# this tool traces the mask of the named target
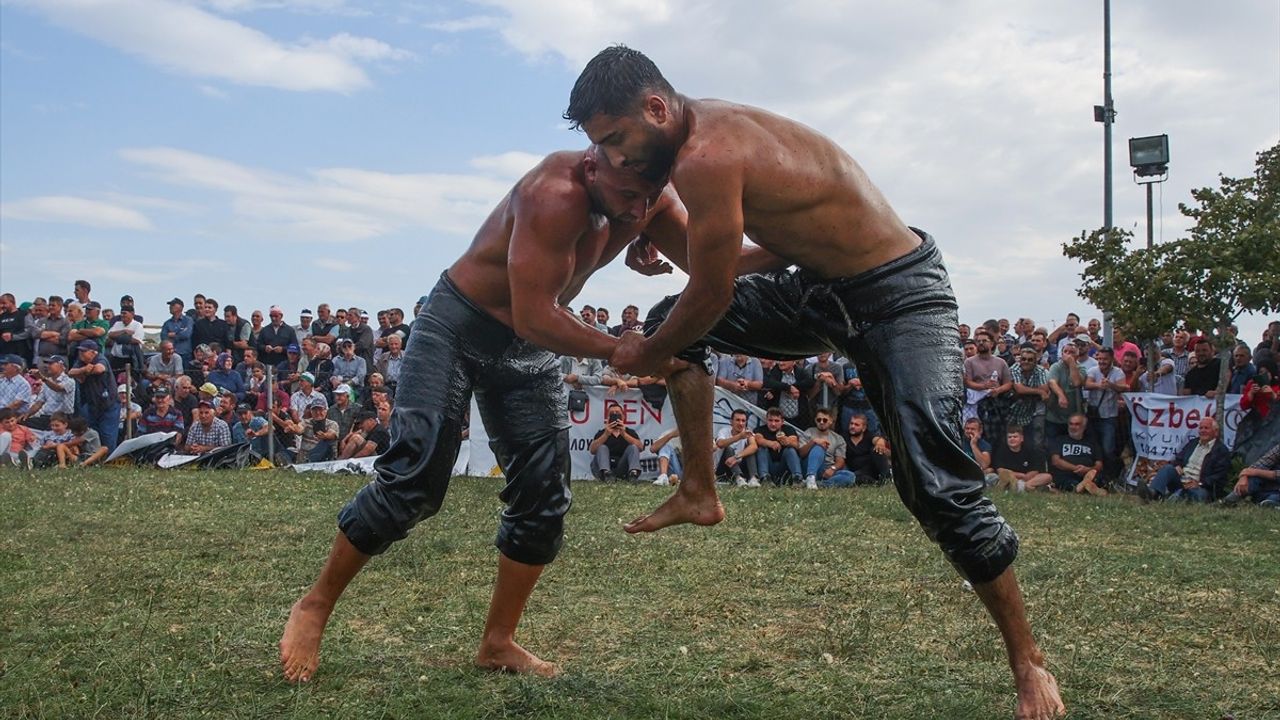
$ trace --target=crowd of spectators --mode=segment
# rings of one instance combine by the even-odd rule
[[[377,456],[390,444],[390,418],[405,347],[412,331],[399,307],[370,314],[357,307],[303,309],[293,325],[278,306],[242,315],[237,307],[197,293],[190,304],[174,296],[151,341],[130,295],[124,295],[114,310],[91,298],[91,283],[78,279],[71,299],[53,295],[18,304],[10,293],[0,296],[0,463],[71,466],[101,462],[127,435],[172,432],[177,450],[198,455],[241,443],[277,464]],[[964,355],[963,446],[996,490],[1108,493],[1133,457],[1123,392],[1139,391],[1215,397],[1221,369],[1212,339],[1185,327],[1173,330],[1154,341],[1160,356],[1148,364],[1146,351],[1116,327],[1110,347],[1103,344],[1101,322],[1071,315],[1052,331],[1025,318],[957,327],[957,343]],[[716,386],[765,411],[761,421],[737,411],[715,439],[716,472],[723,481],[749,487],[795,483],[808,488],[880,484],[892,479],[889,446],[854,362],[825,353],[803,361],[777,361],[734,354],[716,358]],[[1177,457],[1138,487],[1148,499],[1280,501],[1272,467],[1251,467],[1231,482],[1218,426],[1210,418]],[[1272,322],[1255,348],[1239,342],[1231,354],[1227,392],[1240,395],[1246,425],[1265,420],[1280,389],[1280,322]],[[609,413],[590,445],[593,474],[602,479],[638,477],[644,444],[618,413]],[[667,396],[664,379],[623,374],[596,359],[564,357],[560,366],[572,408],[589,386],[639,390],[649,403],[660,407]],[[608,309],[584,305],[578,313],[583,323],[616,336],[642,327],[640,308],[629,304],[613,326]],[[651,444],[659,466],[658,484],[678,483],[681,467],[679,436],[673,431]]]

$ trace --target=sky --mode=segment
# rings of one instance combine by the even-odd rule
[[[1103,11],[1102,2],[980,0],[881,2],[717,0],[475,0],[471,2],[307,0],[0,0],[0,289],[23,299],[71,292],[74,279],[87,278],[107,307],[129,292],[148,321],[163,318],[167,299],[202,292],[247,313],[279,303],[290,317],[321,302],[372,309],[411,306],[462,251],[494,204],[544,154],[588,144],[560,118],[584,62],[606,45],[621,42],[649,54],[680,93],[757,105],[803,122],[836,140],[860,163],[906,222],[932,232],[944,253],[965,322],[1030,316],[1043,326],[1061,322],[1067,312],[1099,315],[1076,295],[1080,267],[1062,256],[1061,243],[1103,224],[1103,128],[1091,115],[1103,96]],[[1168,133],[1171,159],[1168,181],[1156,187],[1156,242],[1184,237],[1189,223],[1177,210],[1194,189],[1252,173],[1256,153],[1280,141],[1280,4],[1272,0],[1113,2],[1114,222],[1145,241],[1145,195],[1128,168],[1127,138]],[[593,276],[575,304],[646,307],[683,287],[684,276],[640,277],[617,262]],[[1266,319],[1243,318],[1242,337],[1256,343]]]

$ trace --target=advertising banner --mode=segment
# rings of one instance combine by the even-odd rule
[[[1175,396],[1147,393],[1124,393],[1123,396],[1132,418],[1131,435],[1137,456],[1155,461],[1170,461],[1187,442],[1196,437],[1200,420],[1205,417],[1216,416],[1217,399],[1195,396]],[[1241,395],[1233,394],[1225,397],[1225,418],[1219,419],[1220,439],[1229,448],[1234,447],[1235,437],[1243,412],[1240,407]]]

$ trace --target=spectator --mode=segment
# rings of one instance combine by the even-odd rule
[[[958,345],[963,346],[965,342],[970,339],[970,335],[971,329],[969,325],[965,323],[958,323]]]
[[[753,432],[747,428],[747,412],[742,409],[734,409],[731,414],[730,425],[718,431],[715,442],[717,457],[715,474],[717,478],[733,479],[739,487],[750,486],[759,486],[754,457],[758,450]],[[748,468],[744,479],[744,464]]]
[[[1221,367],[1221,359],[1214,355],[1212,343],[1206,339],[1195,344],[1193,350],[1195,357],[1195,366],[1189,369],[1180,394],[1185,396],[1192,395],[1210,398],[1216,397]]]
[[[275,374],[278,382],[287,389],[291,389],[305,370],[300,347],[296,344],[286,347],[286,360],[275,367]]]
[[[34,358],[46,358],[52,356],[60,356],[64,358],[68,356],[67,335],[71,326],[70,322],[63,316],[63,308],[62,299],[58,296],[50,296],[44,316],[35,322],[35,335],[33,336],[35,353]]]
[[[1257,373],[1257,369],[1252,360],[1252,352],[1246,344],[1237,344],[1233,350],[1231,374],[1227,390],[1227,394],[1242,394],[1245,386]]]
[[[201,455],[223,447],[231,446],[231,438],[230,429],[226,422],[215,416],[213,404],[203,400],[198,403],[195,411],[196,421],[189,427],[184,447],[184,453],[191,455]]]
[[[24,364],[22,358],[15,354],[0,356],[1,367],[0,371],[0,408],[13,410],[19,416],[27,414],[32,404],[33,396],[31,385],[22,373]]]
[[[11,466],[26,468],[30,466],[32,457],[38,449],[38,439],[35,433],[27,427],[19,424],[19,414],[10,408],[0,408],[0,467]]]
[[[130,389],[128,384],[120,384],[117,388],[117,396],[119,407],[119,423],[117,436],[133,437],[133,431],[138,426],[136,424],[142,413],[142,407],[130,395]]]
[[[1127,332],[1123,326],[1117,326],[1112,330],[1113,340],[1112,338],[1113,357],[1123,357],[1123,354],[1131,351],[1137,354],[1140,364],[1144,356],[1141,348],[1136,344],[1127,339]]]
[[[1046,437],[1054,438],[1066,435],[1068,421],[1071,416],[1083,412],[1084,408],[1081,390],[1084,384],[1084,375],[1077,361],[1077,348],[1072,342],[1062,347],[1060,360],[1050,367],[1048,374],[1050,395],[1046,402]]]
[[[178,434],[174,441],[176,446],[182,445],[184,432],[187,426],[182,413],[174,404],[174,399],[168,390],[161,388],[152,394],[152,403],[142,415],[139,421],[139,429],[143,434],[173,432]]]
[[[592,455],[591,472],[597,479],[607,481],[624,476],[631,480],[637,479],[640,474],[639,452],[643,447],[643,443],[633,429],[625,427],[622,410],[617,404],[609,407],[603,428],[595,435],[588,449]]]
[[[220,397],[221,391],[213,383],[207,382],[197,388],[197,401],[208,402],[216,409],[220,401]]]
[[[182,360],[184,364],[190,364],[193,349],[192,338],[194,331],[194,320],[183,313],[184,303],[180,298],[174,297],[169,302],[170,317],[162,324],[160,335],[161,341],[172,343],[173,349]]]
[[[123,307],[119,316],[108,332],[110,362],[114,371],[123,372],[127,364],[131,369],[130,376],[141,377],[144,366],[142,356],[142,346],[145,339],[145,332],[141,322],[136,321],[132,307]]]
[[[108,453],[116,447],[119,413],[115,382],[107,362],[102,356],[96,341],[87,339],[78,344],[78,364],[68,372],[79,384],[79,416],[84,418],[96,432],[96,436],[106,448]]]
[[[1086,376],[1085,386],[1087,393],[1089,424],[1102,453],[1103,475],[1109,483],[1118,476],[1119,468],[1118,421],[1120,405],[1124,402],[1119,394],[1127,390],[1124,372],[1115,366],[1113,350],[1108,347],[1097,351],[1097,367],[1089,370]]]
[[[106,337],[110,324],[101,317],[101,306],[95,300],[81,306],[84,314],[81,320],[72,320],[72,328],[68,333],[68,340],[69,346],[77,346],[84,340],[92,340],[98,344],[100,352],[105,352],[106,346]]]
[[[1266,452],[1254,463],[1240,472],[1231,492],[1220,501],[1227,506],[1237,505],[1241,500],[1249,499],[1262,507],[1280,508],[1280,442]]]
[[[227,424],[229,428],[236,422],[236,408],[238,404],[237,399],[233,392],[226,388],[219,388],[219,394],[217,402],[214,403],[215,417],[221,419]]]
[[[232,404],[237,404],[244,399],[245,391],[244,381],[239,373],[233,369],[233,356],[228,352],[223,352],[216,357],[214,368],[206,377],[206,381],[212,384],[219,389],[228,391],[234,396],[235,400]]]
[[[297,338],[295,330],[283,322],[283,312],[278,306],[272,306],[269,311],[270,324],[262,328],[259,334],[258,353],[260,361],[270,366],[276,366],[288,360],[286,352],[289,347],[297,347]]]
[[[1010,376],[1013,384],[1014,398],[1009,411],[1009,424],[1020,426],[1025,444],[1043,455],[1045,444],[1045,404],[1050,396],[1047,371],[1038,364],[1040,354],[1031,343],[1026,343],[1019,351],[1018,361],[1010,370]]]
[[[560,360],[562,380],[570,389],[582,390],[587,387],[600,385],[602,381],[602,363],[599,359],[591,358],[579,358],[568,356],[562,356]]]
[[[1050,470],[1053,480],[1053,488],[1062,491],[1086,492],[1093,495],[1105,496],[1108,492],[1097,485],[1096,478],[1102,468],[1101,453],[1096,443],[1086,435],[1087,417],[1083,414],[1077,413],[1070,416],[1065,434],[1055,437],[1050,444]]]
[[[357,409],[352,402],[352,389],[344,384],[340,384],[333,390],[333,403],[328,412],[328,418],[334,421],[338,426],[339,438],[345,437],[351,430],[356,421]]]
[[[366,364],[366,368],[371,370],[375,367],[374,354],[374,334],[368,323],[369,315],[355,306],[348,310],[348,337],[354,342],[356,355],[364,359]]]
[[[110,308],[103,308],[101,311],[101,317],[107,324],[109,328],[115,322],[115,311]]]
[[[596,326],[595,313],[596,313],[595,308],[590,305],[583,305],[579,312],[579,316],[585,325],[595,328]]]
[[[385,350],[375,364],[377,372],[382,377],[383,381],[392,385],[397,384],[404,358],[402,341],[398,334],[393,333],[388,335],[385,345]]]
[[[639,310],[637,306],[633,305],[627,305],[622,312],[622,320],[620,324],[614,327],[609,330],[610,334],[616,337],[620,337],[622,332],[631,331],[643,331],[643,324],[639,319]]]
[[[851,360],[843,365],[844,376],[843,393],[840,399],[840,423],[842,427],[847,428],[854,414],[863,414],[867,418],[868,426],[867,431],[873,436],[881,434],[878,418],[874,412],[862,384],[857,367],[855,362]]]
[[[29,313],[17,307],[15,297],[10,293],[2,293],[0,297],[0,356],[9,355],[14,355],[22,359],[24,363],[29,362],[31,358],[30,330],[27,319]]]
[[[1260,362],[1256,373],[1244,386],[1240,403],[1242,409],[1251,415],[1255,415],[1260,420],[1264,420],[1268,415],[1274,402],[1280,394],[1280,378],[1275,361],[1265,355]]]
[[[251,450],[261,458],[269,458],[268,436],[272,433],[272,426],[262,415],[256,414],[251,406],[243,404],[236,409],[239,415],[239,425],[244,435],[245,439],[250,445]]]
[[[999,478],[994,489],[1007,491],[1013,488],[1018,492],[1046,487],[1052,482],[1052,476],[1047,472],[1043,454],[1031,445],[1024,442],[1025,438],[1022,428],[1016,425],[1010,425],[1006,432],[1005,442],[996,449],[992,466]]]
[[[40,446],[32,459],[31,466],[37,468],[45,468],[56,464],[58,460],[57,446],[74,441],[74,435],[69,428],[70,415],[63,413],[54,413],[49,420],[49,431],[39,438]]]
[[[349,339],[348,311],[344,308],[338,308],[333,314],[335,322],[337,323],[337,340]]]
[[[891,480],[890,449],[886,440],[882,436],[869,434],[867,417],[856,413],[850,420],[844,468],[833,474],[829,481],[829,485],[837,487],[874,484],[879,485]]]
[[[295,333],[299,343],[311,335],[311,327],[313,320],[313,315],[310,309],[303,309],[300,313],[300,321],[299,325],[294,327]]]
[[[203,316],[202,307],[206,297],[200,293],[196,293],[193,297],[193,302],[191,308],[187,309],[185,314],[192,319],[193,322]]]
[[[1212,502],[1219,496],[1226,483],[1231,463],[1230,452],[1220,440],[1217,424],[1213,417],[1207,416],[1200,419],[1196,437],[1183,446],[1172,461],[1161,467],[1149,485],[1139,481],[1139,494],[1145,500],[1182,499],[1199,502]]]
[[[155,383],[164,381],[171,382],[184,373],[184,365],[182,357],[177,353],[175,345],[172,341],[166,340],[160,344],[160,352],[151,356],[147,362],[146,369],[144,376],[148,383]]]
[[[369,369],[366,365],[364,359],[356,355],[354,342],[349,339],[337,340],[340,355],[332,360],[332,374],[330,382],[334,387],[345,384],[359,392],[363,392],[366,375]]]
[[[982,435],[982,426],[978,418],[970,418],[964,422],[962,450],[982,469],[988,486],[997,480],[992,471],[991,458],[991,445]]]
[[[967,338],[961,342],[961,345],[964,357],[966,360],[977,355],[977,347],[976,340],[972,338]]]
[[[317,319],[310,323],[308,335],[317,343],[329,346],[332,350],[338,339],[339,325],[332,316],[329,304],[321,303],[317,308]]]
[[[73,293],[78,303],[82,306],[86,305],[91,301],[90,297],[91,285],[87,280],[75,280]]]
[[[250,335],[249,346],[256,351],[260,344],[260,338],[263,327],[264,317],[260,310],[254,310],[251,315],[250,322]]]
[[[371,411],[376,411],[380,403],[393,403],[393,394],[391,388],[384,383],[380,374],[375,373],[369,377],[368,397],[364,401],[362,405],[364,409]]]
[[[1096,318],[1091,318],[1087,324],[1087,334],[1091,337],[1091,342],[1100,347],[1103,345],[1103,339],[1101,336],[1102,323]]]
[[[242,378],[246,385],[246,393],[249,389],[248,384],[253,375],[253,367],[261,365],[258,361],[257,352],[253,347],[245,348],[243,359],[237,363],[234,369]]]
[[[356,423],[350,432],[343,437],[337,459],[345,459],[366,457],[384,454],[389,447],[390,441],[388,430],[379,423],[376,413],[361,410],[356,419]]]
[[[744,354],[736,354],[731,356],[720,358],[715,382],[719,386],[738,396],[748,403],[759,406],[759,391],[763,386],[763,371],[759,361]]]
[[[1073,342],[1077,335],[1080,334],[1079,325],[1079,316],[1074,313],[1068,313],[1066,319],[1063,324],[1050,333],[1047,338],[1050,344],[1055,347],[1060,358],[1062,349]]]
[[[1077,352],[1077,359],[1082,375],[1087,375],[1088,371],[1097,367],[1097,361],[1092,357],[1091,353],[1096,352],[1097,348],[1095,347],[1087,334],[1082,333],[1077,335],[1074,342]]]
[[[1186,330],[1180,329],[1172,334],[1172,346],[1162,351],[1162,356],[1169,358],[1173,361],[1174,371],[1177,375],[1184,377],[1189,369],[1192,355],[1188,348],[1189,334]]]
[[[230,352],[236,363],[244,360],[245,351],[254,347],[251,343],[252,329],[249,322],[239,316],[238,309],[235,305],[229,304],[224,307],[224,320],[226,327],[226,338],[223,349]]]
[[[90,422],[84,417],[78,415],[69,419],[68,428],[72,435],[71,440],[55,445],[59,469],[65,469],[70,464],[86,467],[99,463],[107,457],[112,450],[103,443],[99,430],[90,427]]]
[[[216,352],[226,349],[227,340],[229,329],[227,322],[220,318],[217,313],[219,305],[214,298],[206,298],[200,306],[201,316],[195,320],[192,341],[194,346],[207,345]]]
[[[334,375],[334,364],[329,346],[319,342],[312,338],[308,338],[303,342],[305,354],[309,352],[305,370],[314,376],[317,389],[327,396],[333,386],[332,379]]]
[[[778,407],[772,407],[767,410],[764,426],[756,428],[754,439],[758,449],[755,455],[758,477],[760,482],[771,482],[776,485],[786,485],[803,477],[799,452],[801,446],[797,431],[785,424],[782,412]]]
[[[818,355],[816,363],[808,369],[814,380],[814,384],[808,392],[808,400],[812,406],[821,407],[838,407],[840,397],[844,390],[844,371],[843,364],[834,360],[831,352],[823,352]]]
[[[666,486],[678,484],[680,476],[683,472],[682,467],[682,448],[678,428],[672,428],[661,435],[650,445],[650,450],[658,456],[658,476],[652,484]]]
[[[1036,329],[1031,336],[1031,343],[1036,350],[1038,355],[1038,364],[1047,369],[1057,360],[1056,346],[1049,344],[1047,334],[1043,329]]]
[[[318,401],[328,404],[324,395],[315,389],[315,376],[308,372],[303,372],[298,377],[298,390],[291,395],[288,405],[293,422],[300,422],[307,417],[308,408]]]
[[[640,379],[636,376],[626,373],[617,370],[611,366],[606,366],[603,371],[601,378],[601,384],[608,388],[606,395],[613,398],[617,393],[630,389],[634,389],[640,387]]]
[[[832,412],[826,408],[819,408],[814,414],[815,425],[807,430],[808,441],[798,451],[805,461],[805,471],[804,486],[811,490],[817,489],[820,481],[824,487],[829,485],[833,475],[844,468],[847,445],[843,437],[832,427],[833,417]]]
[[[606,333],[610,333],[609,318],[610,320],[610,312],[607,308],[599,307],[596,311],[596,319],[597,329]]]
[[[814,383],[814,379],[807,369],[798,366],[794,360],[778,361],[764,376],[763,385],[766,397],[761,398],[762,402],[779,407],[787,421],[799,427],[805,426],[810,415],[807,403],[807,392]]]
[[[1012,376],[1006,362],[992,353],[994,343],[991,331],[984,326],[976,333],[975,340],[978,354],[965,360],[963,380],[967,390],[966,417],[977,417],[981,422],[984,437],[998,440],[1004,436],[1010,398],[1005,397],[1013,388]]]
[[[66,359],[60,355],[45,358],[44,371],[40,373],[41,391],[27,411],[28,416],[25,423],[29,427],[40,430],[49,430],[52,416],[58,412],[69,416],[75,413],[76,384],[74,379],[66,373]]]
[[[190,377],[194,385],[198,387],[206,382],[208,373],[212,372],[216,355],[209,345],[202,344],[194,347],[192,362],[187,365],[185,374]]]
[[[1264,352],[1269,352],[1272,358],[1280,358],[1280,320],[1270,322],[1267,329],[1263,331],[1262,340],[1254,349],[1254,362],[1257,363],[1260,359],[1260,354]]]
[[[174,386],[173,403],[175,408],[182,414],[184,427],[190,427],[193,422],[194,411],[199,401],[199,397],[191,380],[188,376],[181,376],[175,380]]]
[[[1149,377],[1150,371],[1142,372],[1139,378],[1139,391],[1168,395],[1181,395],[1182,378],[1175,373],[1175,361],[1171,358],[1162,358],[1157,367],[1154,383]],[[1135,365],[1138,359],[1131,354],[1125,357],[1133,357]]]
[[[322,399],[314,400],[308,405],[306,418],[293,421],[285,428],[291,434],[298,437],[298,445],[296,455],[296,463],[312,463],[323,462],[333,459],[334,450],[339,439],[337,423],[327,418],[328,404]]]

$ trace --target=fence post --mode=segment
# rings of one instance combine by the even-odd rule
[[[124,413],[124,419],[126,439],[133,439],[133,424],[129,418],[129,408],[132,403],[132,364],[127,362],[125,366],[126,374],[126,378],[125,382],[126,394]]]
[[[268,416],[267,420],[269,429],[267,446],[268,450],[268,460],[274,467],[275,459],[275,426],[274,413],[275,387],[274,368],[269,365],[266,369],[266,375],[268,399],[268,405],[267,410]]]

